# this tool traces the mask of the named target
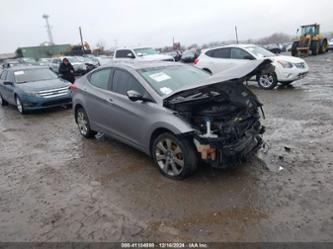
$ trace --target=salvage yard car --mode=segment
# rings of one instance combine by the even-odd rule
[[[159,54],[154,48],[148,47],[139,47],[135,48],[125,48],[117,49],[115,52],[113,59],[116,60],[122,60],[126,59],[145,61],[174,61],[174,59],[172,56],[163,54]]]
[[[333,38],[329,40],[328,43],[328,50],[329,50],[333,51]]]
[[[3,70],[0,76],[0,101],[2,106],[11,104],[16,106],[18,111],[23,114],[29,110],[33,110],[59,106],[70,105],[72,101],[71,94],[69,87],[70,83],[61,79],[47,67],[35,66],[17,66],[19,67],[7,68]]]
[[[237,164],[242,160],[255,154],[262,144],[262,136],[264,129],[260,121],[260,111],[262,105],[251,91],[242,84],[244,80],[271,65],[269,60],[248,61],[248,63],[217,78],[212,77],[204,71],[193,66],[180,63],[156,62],[129,62],[114,63],[107,66],[103,66],[78,79],[72,87],[75,120],[82,136],[92,138],[98,131],[114,137],[152,156],[155,163],[163,175],[176,179],[182,179],[192,174],[198,166],[199,162],[203,161],[217,168],[226,168]]]
[[[224,46],[203,50],[195,62],[198,67],[214,74],[221,72],[235,66],[245,64],[250,60],[260,60],[264,58],[272,60],[275,67],[275,71],[267,74],[258,73],[255,77],[260,87],[264,89],[272,89],[276,87],[279,82],[284,85],[288,85],[295,81],[305,77],[309,70],[307,63],[303,59],[290,56],[276,55],[269,51],[261,47],[253,45],[236,44],[238,45],[230,45]]]
[[[82,75],[85,73],[86,73],[87,68],[84,62],[79,61],[76,57],[72,56],[68,56],[66,57],[53,58],[49,65],[50,69],[54,71],[57,74],[59,74],[59,68],[64,58],[67,58],[72,65],[74,69],[74,74],[77,75]]]

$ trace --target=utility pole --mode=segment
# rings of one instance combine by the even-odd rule
[[[83,41],[82,32],[81,27],[80,25],[79,29],[81,44],[83,54],[85,54],[84,46]]]
[[[49,15],[45,14],[42,16],[45,20],[46,24],[47,32],[49,39],[50,44],[54,44],[53,38],[51,30],[51,27],[48,21]]]
[[[235,26],[235,30],[236,40],[237,45],[239,43],[238,39],[238,35],[237,26]]]

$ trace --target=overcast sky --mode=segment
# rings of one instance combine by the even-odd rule
[[[24,46],[36,46],[48,39],[45,27],[45,20],[41,17],[45,13],[50,15],[49,21],[52,26],[52,31],[55,43],[79,43],[79,36],[78,27],[82,26],[84,39],[94,47],[100,40],[109,48],[115,46],[116,41],[118,46],[131,46],[144,45],[157,47],[171,45],[173,35],[177,41],[185,45],[196,43],[201,44],[213,41],[234,39],[234,26],[237,25],[239,33],[239,39],[258,38],[277,32],[282,32],[294,35],[299,25],[317,22],[321,24],[322,31],[333,31],[333,0],[325,0],[316,1],[282,0],[234,0],[230,1],[214,0],[94,0],[87,1],[81,0],[0,0],[1,11],[0,34],[0,53],[7,52],[14,52],[17,47]]]

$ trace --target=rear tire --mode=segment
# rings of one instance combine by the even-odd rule
[[[8,102],[7,101],[3,99],[2,95],[0,93],[0,105],[3,106],[7,106],[8,104]]]
[[[325,53],[328,51],[328,43],[326,39],[324,39],[320,47],[319,53],[322,53],[320,54]]]
[[[154,140],[152,148],[152,154],[154,161],[156,165],[159,169],[162,175],[174,179],[180,180],[188,177],[193,174],[196,169],[198,165],[198,159],[196,149],[193,143],[190,139],[186,138],[179,138],[169,132],[166,132],[161,134]]]
[[[257,81],[259,86],[263,89],[267,90],[275,88],[277,84],[278,83],[276,74],[274,73],[268,73],[264,74],[258,74],[257,77]]]
[[[93,131],[90,127],[90,123],[87,115],[85,111],[82,107],[81,107],[77,109],[75,115],[76,122],[77,122],[80,133],[80,134],[86,138],[93,138],[96,134],[98,132]]]

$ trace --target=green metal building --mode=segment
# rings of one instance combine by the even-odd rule
[[[66,53],[71,50],[71,45],[69,44],[61,44],[59,45],[37,46],[31,47],[26,47],[18,48],[16,51],[17,56],[20,57],[27,57],[36,59],[36,60],[40,58],[48,58],[54,56],[67,54]]]

